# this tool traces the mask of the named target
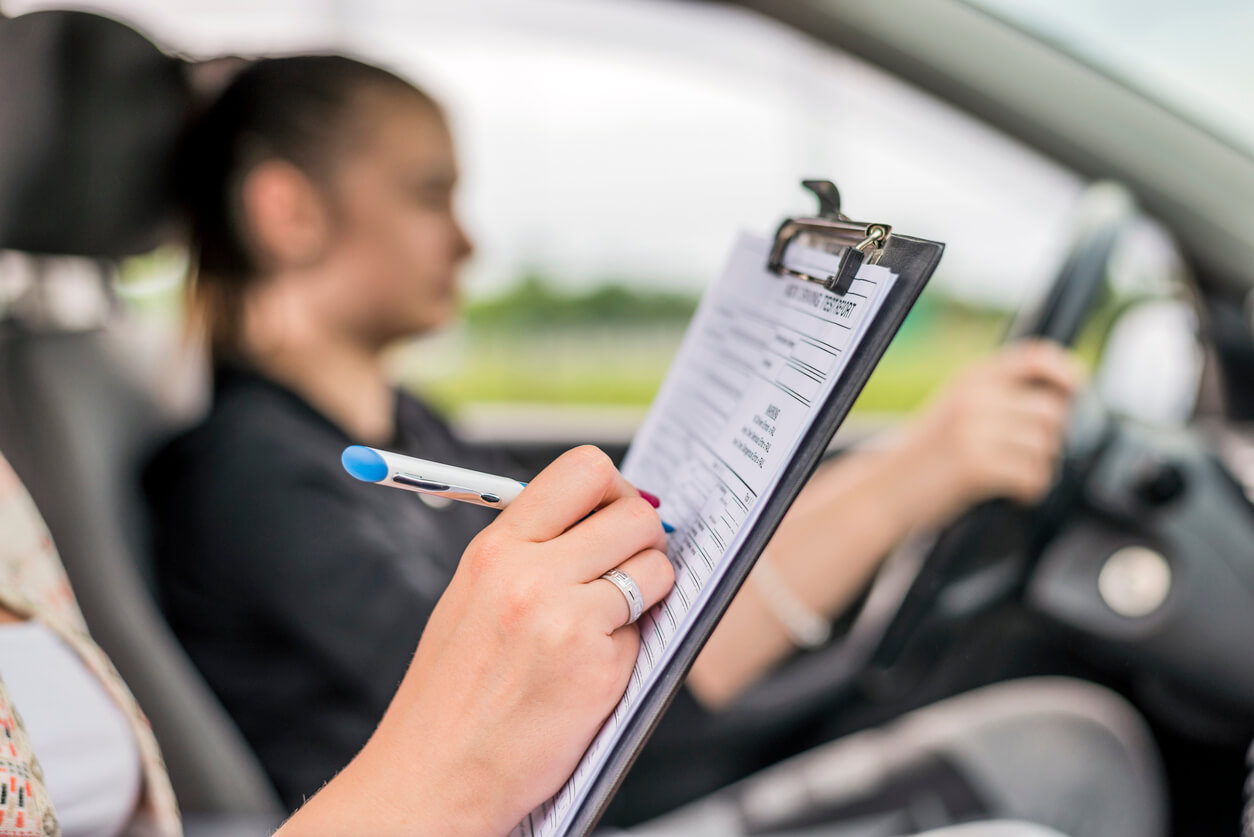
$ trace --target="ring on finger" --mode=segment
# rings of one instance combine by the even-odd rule
[[[637,621],[643,613],[644,607],[644,598],[638,585],[631,576],[619,569],[615,568],[602,574],[600,578],[610,582],[621,592],[629,607],[629,619],[623,624],[631,624]]]

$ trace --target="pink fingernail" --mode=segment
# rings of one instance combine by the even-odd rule
[[[654,495],[641,489],[637,489],[640,496],[648,502],[655,508],[660,508],[660,499]]]

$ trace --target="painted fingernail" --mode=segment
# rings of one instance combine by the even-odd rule
[[[660,499],[654,495],[641,489],[637,489],[640,496],[648,502],[655,508],[660,507]]]

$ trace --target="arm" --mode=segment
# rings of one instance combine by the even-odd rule
[[[382,722],[362,752],[279,830],[282,837],[335,833],[477,835],[505,834],[538,804],[558,790],[625,689],[638,651],[639,635],[636,625],[624,625],[628,607],[618,589],[598,577],[617,565],[636,579],[649,607],[669,591],[673,578],[658,515],[619,475],[602,452],[582,447],[559,458],[471,544],[428,624],[409,669]]]
[[[763,554],[773,570],[809,610],[829,617],[838,612],[868,580],[883,556],[915,528],[943,525],[963,510],[982,500],[1003,495],[1028,504],[1040,498],[1051,484],[1069,401],[1081,378],[1073,362],[1055,345],[1039,342],[1018,344],[967,370],[924,415],[881,451],[853,452],[819,471],[800,495]],[[727,704],[793,649],[792,641],[754,585],[752,574],[694,665],[687,683],[699,700],[712,709]]]

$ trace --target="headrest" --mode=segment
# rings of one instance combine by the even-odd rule
[[[172,216],[169,162],[191,102],[181,62],[163,52],[144,36],[120,22],[84,12],[42,11],[0,21],[0,248],[34,253],[113,258],[144,252],[158,244]]]

